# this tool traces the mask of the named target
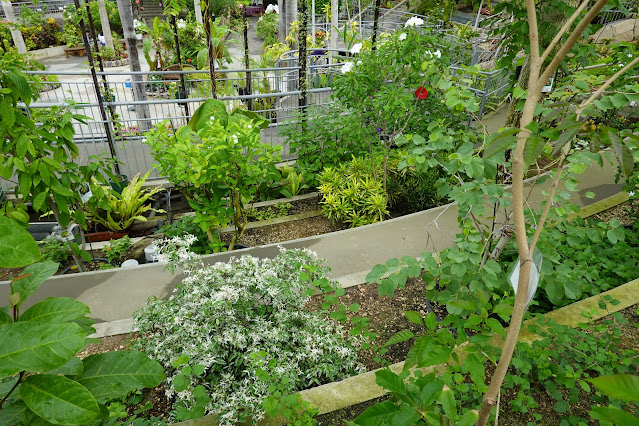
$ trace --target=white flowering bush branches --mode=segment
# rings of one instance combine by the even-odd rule
[[[264,417],[262,403],[269,395],[269,389],[277,388],[284,395],[318,384],[337,380],[362,370],[356,360],[356,351],[361,341],[345,333],[340,325],[325,318],[319,313],[302,309],[312,293],[311,285],[325,288],[328,283],[326,276],[328,270],[310,250],[281,250],[275,259],[259,259],[248,255],[205,267],[185,251],[193,237],[184,240],[174,239],[160,244],[160,259],[168,262],[172,267],[179,266],[188,274],[168,300],[152,299],[134,315],[142,337],[137,342],[138,347],[164,366],[167,377],[166,393],[169,398],[174,399],[174,408],[185,411],[202,402],[203,389],[209,396],[204,412],[217,414],[220,424],[233,424],[250,416],[255,421]],[[182,364],[187,365],[189,373],[196,371],[201,374],[183,374]],[[180,376],[178,390],[176,386],[176,376]]]

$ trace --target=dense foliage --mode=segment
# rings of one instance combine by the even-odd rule
[[[172,265],[181,264],[187,276],[168,300],[151,299],[134,317],[145,338],[135,344],[164,366],[167,376],[167,396],[177,398],[174,407],[184,413],[195,406],[201,396],[208,395],[206,413],[216,413],[221,424],[232,424],[249,416],[258,419],[263,417],[262,402],[272,391],[271,386],[281,387],[284,394],[313,385],[336,380],[360,370],[356,361],[357,342],[334,323],[315,313],[300,309],[311,295],[310,285],[324,279],[327,271],[309,250],[282,250],[274,259],[260,259],[248,256],[205,267],[188,250],[192,237],[187,242],[176,239],[160,242],[160,261],[170,261]],[[189,367],[187,375],[182,365]]]

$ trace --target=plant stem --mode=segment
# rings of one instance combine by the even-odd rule
[[[5,403],[8,398],[14,391],[20,383],[25,373],[25,371],[20,371],[18,379],[14,385],[10,390],[3,398],[0,402],[0,410],[1,410],[4,403]]]

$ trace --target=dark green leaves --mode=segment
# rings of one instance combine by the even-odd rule
[[[59,266],[56,262],[47,261],[45,262],[37,263],[29,266],[23,270],[23,275],[28,275],[16,281],[12,284],[13,294],[19,294],[20,296],[17,305],[18,307],[31,296],[39,287],[42,283],[56,272]]]
[[[101,413],[96,401],[88,390],[78,383],[63,376],[42,374],[27,377],[20,386],[19,393],[25,404],[36,414],[51,423],[62,424],[85,424],[96,418]]]
[[[496,154],[504,151],[509,148],[516,143],[516,139],[517,139],[515,135],[519,133],[520,129],[518,128],[510,127],[504,129],[497,134],[491,135],[491,139],[488,143],[484,151],[484,159],[488,159]]]
[[[116,351],[89,356],[84,361],[84,371],[75,379],[81,384],[90,390],[98,402],[104,402],[109,399],[123,396],[133,390],[146,387],[152,388],[160,384],[165,377],[162,367],[143,353],[135,351],[126,352]]]
[[[21,267],[36,262],[40,259],[40,250],[38,245],[34,239],[28,232],[13,221],[5,216],[0,216],[0,267],[7,268]]]
[[[402,330],[393,335],[384,345],[384,347],[389,346],[409,340],[414,337],[414,333],[413,333],[409,330]]]
[[[62,323],[71,321],[84,316],[89,313],[89,307],[83,303],[71,298],[61,297],[57,298],[49,298],[37,303],[22,314],[18,321],[34,321],[44,323]]]
[[[0,325],[0,377],[10,376],[24,370],[28,372],[40,372],[52,369],[63,365],[81,349],[86,339],[86,334],[79,325],[73,323],[55,324],[46,324],[27,322]]]

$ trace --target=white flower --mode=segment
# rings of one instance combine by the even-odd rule
[[[635,193],[634,191],[631,191],[628,193],[629,197],[634,197]]]
[[[134,29],[135,28],[137,28],[141,26],[142,24],[142,22],[137,20],[138,19],[134,19],[133,22]]]
[[[413,16],[405,23],[405,27],[416,26],[420,26],[424,24],[424,23],[423,19],[419,18],[420,17]]]
[[[143,138],[142,141],[144,143],[148,142],[147,141],[147,138]]]
[[[210,119],[209,119],[212,123],[215,119],[215,117],[214,116],[210,116]]]
[[[177,27],[180,29],[182,29],[186,28],[186,23],[183,19],[179,19],[177,23]]]
[[[341,68],[341,73],[344,74],[348,73],[349,72],[353,70],[354,64],[353,62],[346,62],[348,63],[344,63]]]
[[[358,43],[354,45],[353,45],[350,51],[351,54],[359,54],[361,51],[362,47],[362,43]]]
[[[252,129],[252,125],[250,124],[249,123],[247,127],[249,128],[247,129]]]
[[[232,137],[234,143],[237,144],[238,142],[238,136],[235,134],[233,134]]]
[[[265,14],[271,13],[271,12],[279,14],[279,10],[278,6],[273,4],[269,4],[266,9]]]
[[[398,39],[401,41],[405,40],[407,38],[407,34],[406,33],[402,33],[400,34]]]
[[[362,63],[362,61],[360,60],[359,61],[358,60],[356,64],[358,65],[361,65]]]
[[[433,57],[441,58],[441,54],[440,50],[435,50],[437,51],[433,52],[427,50],[425,53],[430,56]]]

